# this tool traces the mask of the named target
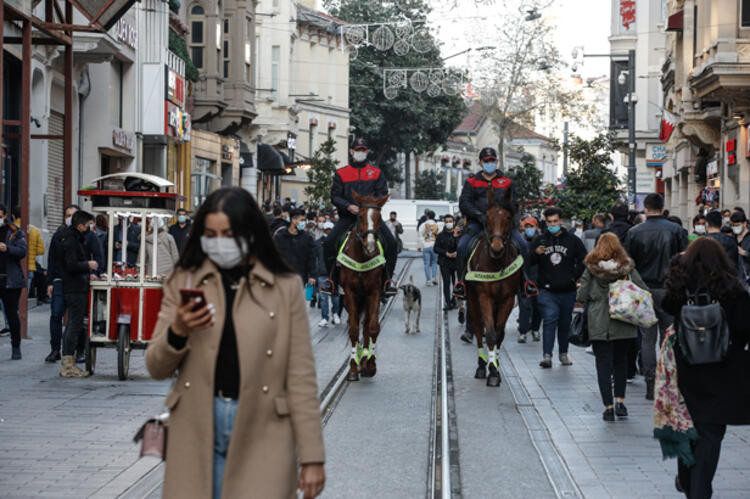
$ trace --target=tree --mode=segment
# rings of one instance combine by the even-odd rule
[[[573,135],[569,145],[569,158],[574,167],[570,170],[563,186],[556,194],[557,203],[566,217],[576,216],[589,221],[596,213],[607,213],[614,204],[622,199],[622,181],[617,176],[612,167],[612,154],[617,148],[614,133],[601,133],[592,139],[587,141]]]
[[[391,100],[384,98],[383,68],[443,68],[444,64],[437,44],[426,28],[420,28],[420,36],[424,36],[429,48],[424,54],[411,50],[404,56],[397,55],[394,50],[380,51],[371,46],[360,47],[357,51],[357,56],[350,64],[350,120],[358,135],[365,137],[374,153],[374,164],[382,168],[391,185],[402,182],[401,173],[396,165],[396,157],[399,152],[421,154],[433,150],[444,143],[463,117],[466,109],[459,93],[429,97],[426,92],[419,93],[408,88],[401,88],[397,97]],[[417,20],[426,19],[431,9],[425,0],[400,0],[396,2],[376,2],[368,0],[327,0],[324,5],[333,15],[350,23],[367,23],[392,22],[404,19]]]
[[[543,197],[542,173],[536,166],[536,159],[530,154],[524,152],[521,158],[521,165],[506,174],[512,181],[522,210],[536,210],[541,208],[545,205]]]
[[[434,170],[423,170],[417,174],[415,181],[415,199],[425,199],[436,200],[443,199],[445,192],[444,178],[442,174]]]
[[[337,169],[338,161],[334,159],[335,150],[335,141],[330,137],[326,142],[322,143],[316,151],[310,161],[311,167],[307,174],[311,185],[305,188],[304,192],[308,197],[311,203],[318,205],[327,209],[331,209],[330,193],[333,179]]]

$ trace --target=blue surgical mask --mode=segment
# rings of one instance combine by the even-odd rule
[[[297,228],[299,231],[303,231],[305,228],[307,223],[306,221],[302,221],[297,224]]]
[[[286,223],[290,223],[290,217],[285,217],[284,219]]]
[[[548,226],[548,229],[551,234],[555,234],[559,232],[561,227],[562,226],[556,225],[558,226]]]
[[[177,217],[178,223],[182,224],[187,222],[187,217],[184,215],[180,215]]]
[[[536,229],[532,227],[524,229],[524,230],[526,237],[530,239],[536,236]]]
[[[494,174],[497,170],[497,163],[495,162],[487,162],[482,165],[482,166],[484,173],[488,174],[489,175]]]

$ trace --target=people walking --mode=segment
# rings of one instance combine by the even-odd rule
[[[438,281],[437,269],[438,269],[437,255],[434,250],[434,245],[438,235],[440,233],[438,224],[435,220],[435,213],[429,209],[426,213],[427,218],[422,224],[419,229],[420,244],[423,255],[423,259],[425,275],[426,286],[437,285]]]
[[[584,272],[584,261],[586,251],[582,241],[562,227],[562,211],[555,207],[543,211],[547,229],[531,243],[531,264],[538,264],[538,282],[540,290],[538,298],[538,302],[543,322],[543,359],[540,363],[541,368],[552,368],[552,353],[557,335],[559,358],[561,365],[566,366],[573,365],[568,355],[568,341],[575,299],[576,282]]]
[[[32,224],[28,224],[27,259],[27,281],[29,294],[31,291],[37,269],[37,257],[45,254],[45,246],[39,229]],[[20,207],[16,206],[13,210],[12,219],[15,226],[19,228],[23,227],[20,213],[21,213]]]
[[[62,281],[62,270],[58,265],[58,251],[62,249],[60,239],[72,221],[72,216],[79,208],[75,205],[69,205],[64,210],[64,222],[55,232],[51,239],[48,249],[48,274],[47,293],[50,298],[50,340],[51,350],[44,362],[53,363],[61,359],[61,351],[63,331],[63,318],[65,314],[65,300]]]
[[[153,231],[157,229],[157,248],[156,275],[165,277],[170,274],[179,259],[179,251],[176,242],[171,234],[165,229],[163,219],[157,219],[156,228],[152,220],[148,220],[145,251],[145,257],[146,273],[151,276],[153,263]]]
[[[324,327],[330,324],[337,325],[341,323],[339,312],[340,308],[340,296],[335,293],[330,296],[324,293],[318,293],[319,295],[321,314],[321,319],[318,324],[319,327]],[[315,242],[316,252],[316,275],[319,288],[323,283],[328,275],[326,271],[324,253],[323,249],[328,235],[333,228],[333,223],[328,221],[322,222],[322,228],[324,232],[323,236]]]
[[[273,210],[273,218],[269,225],[269,229],[272,236],[276,234],[280,229],[288,226],[290,222],[281,208],[277,206]]]
[[[653,400],[654,381],[656,365],[656,352],[657,338],[661,344],[667,328],[672,324],[673,317],[661,308],[661,302],[665,296],[664,283],[671,258],[686,248],[687,242],[681,227],[665,219],[663,215],[664,207],[664,199],[660,194],[650,193],[644,200],[646,220],[630,229],[626,236],[624,247],[635,263],[637,271],[652,293],[658,323],[648,328],[641,328],[641,359],[646,386],[646,400]]]
[[[181,252],[185,246],[191,230],[191,225],[187,212],[184,208],[179,208],[176,213],[177,217],[176,223],[169,227],[169,234],[173,237],[179,253]]]
[[[728,233],[724,231],[723,221],[719,212],[713,211],[706,214],[707,228],[707,237],[714,238],[723,248],[726,252],[729,259],[733,264],[735,268],[735,272],[739,273],[738,265],[739,259],[738,243],[730,227]]]
[[[91,259],[85,244],[85,239],[90,230],[90,224],[93,220],[93,216],[85,211],[78,210],[73,214],[70,226],[66,227],[59,240],[60,248],[55,255],[57,259],[56,265],[60,270],[64,292],[64,303],[68,313],[68,319],[63,342],[62,360],[60,372],[60,376],[80,378],[88,376],[89,372],[79,369],[76,365],[75,353],[77,349],[84,340],[84,320],[88,298],[90,274],[98,269],[97,261]]]
[[[4,205],[0,205],[0,299],[2,303],[11,337],[11,360],[18,360],[22,359],[21,344],[21,327],[18,306],[22,290],[26,287],[26,276],[20,263],[27,254],[27,246],[26,239],[22,230],[10,220],[10,214]]]
[[[527,296],[519,290],[518,297],[519,310],[518,317],[518,330],[519,334],[517,342],[522,343],[526,343],[528,333],[531,332],[532,340],[536,342],[540,341],[540,335],[539,331],[542,321],[541,315],[538,304],[538,296]],[[537,219],[531,215],[527,215],[520,220],[520,230],[529,246],[539,233],[538,224]],[[530,262],[528,266],[528,272],[530,279],[537,281],[538,277],[538,266]]]
[[[317,278],[315,274],[315,269],[317,254],[314,242],[311,235],[305,231],[306,222],[304,210],[299,209],[294,209],[291,214],[291,222],[288,228],[283,228],[275,235],[274,239],[278,247],[281,254],[290,267],[300,276],[303,282],[315,285]]]
[[[251,195],[240,187],[214,190],[199,208],[193,221],[196,238],[189,238],[177,266],[165,285],[159,318],[145,356],[146,367],[154,379],[178,378],[165,402],[170,411],[166,466],[163,497],[296,497],[295,488],[301,489],[306,499],[319,495],[325,483],[323,438],[315,370],[306,307],[298,275],[287,266],[271,238],[265,218]],[[205,299],[182,302],[180,289],[199,288]]]
[[[395,211],[391,211],[389,215],[389,219],[387,223],[387,227],[390,231],[393,237],[397,244],[399,254],[403,248],[403,244],[400,235],[404,232],[402,224],[397,220],[397,214]]]
[[[738,245],[740,272],[746,281],[750,275],[750,241],[747,218],[743,211],[735,211],[730,218],[733,232],[735,235]]]
[[[119,223],[115,226],[113,232],[114,248],[113,261],[125,263],[130,266],[137,264],[140,247],[141,239],[141,230],[135,218],[127,227],[125,256],[123,255],[122,242],[122,232],[125,220],[121,218]]]
[[[633,341],[637,336],[637,326],[609,318],[609,288],[611,283],[626,278],[644,290],[649,290],[635,268],[635,262],[629,257],[615,233],[603,233],[593,250],[584,260],[586,268],[576,295],[576,301],[587,304],[588,333],[596,360],[597,375],[600,393],[605,408],[603,419],[611,422],[618,418],[627,418],[628,412],[624,402],[628,369],[628,355]]]
[[[699,214],[693,218],[692,222],[693,228],[693,232],[688,237],[688,242],[691,242],[701,236],[706,235],[707,231],[706,226],[706,220],[705,215]]]
[[[688,498],[707,498],[712,496],[712,483],[719,459],[720,452],[727,425],[749,425],[750,419],[750,324],[747,320],[747,312],[750,308],[750,297],[736,274],[733,264],[717,242],[711,238],[698,238],[672,264],[666,279],[666,294],[662,304],[664,310],[675,316],[678,324],[688,294],[707,293],[710,300],[717,300],[722,307],[730,335],[729,348],[724,360],[717,363],[691,365],[687,360],[678,342],[674,347],[678,385],[698,435],[697,441],[690,442],[695,464],[689,466],[679,459],[676,483]]]
[[[444,304],[444,310],[451,310],[456,308],[456,301],[451,292],[456,279],[457,265],[456,261],[458,240],[454,231],[455,223],[453,215],[445,215],[443,229],[437,236],[433,247],[433,251],[437,256],[443,283]]]
[[[592,216],[591,227],[583,232],[583,236],[582,239],[587,252],[592,251],[600,235],[605,229],[608,218],[603,214],[600,213]]]
[[[617,202],[610,210],[610,214],[612,218],[612,222],[605,228],[601,232],[602,234],[607,233],[614,233],[618,238],[621,243],[623,243],[626,235],[632,226],[632,224],[628,221],[629,213],[628,206],[621,202]]]

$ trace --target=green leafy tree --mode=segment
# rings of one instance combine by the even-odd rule
[[[404,56],[397,55],[394,50],[379,51],[371,46],[359,47],[356,58],[350,62],[350,120],[358,135],[365,137],[374,153],[373,162],[383,170],[391,186],[400,183],[403,179],[401,169],[396,163],[396,156],[399,152],[421,154],[431,151],[444,143],[465,114],[465,104],[458,93],[447,95],[443,93],[436,97],[429,97],[426,92],[419,93],[409,88],[400,88],[397,97],[392,100],[386,99],[383,94],[383,68],[444,68],[439,48],[433,37],[426,31],[420,32],[420,36],[425,36],[431,48],[422,54],[412,49]],[[367,23],[390,22],[401,19],[422,20],[427,18],[431,10],[426,0],[400,0],[396,2],[376,2],[369,0],[327,0],[324,5],[332,14],[349,23]],[[421,29],[419,24],[413,25]]]
[[[445,195],[445,186],[443,174],[433,170],[421,170],[418,174],[415,180],[415,188],[414,190],[416,199],[424,199],[437,200],[442,199]]]
[[[556,196],[557,203],[566,217],[577,216],[585,220],[590,220],[596,213],[606,213],[617,202],[621,200],[623,183],[617,176],[612,165],[612,154],[617,148],[614,133],[601,133],[589,141],[573,135],[568,147],[570,160],[574,167],[570,170],[563,186],[557,192]]]
[[[329,139],[321,144],[314,154],[310,161],[311,167],[307,174],[311,185],[306,187],[304,191],[311,203],[328,209],[332,208],[330,197],[330,193],[333,179],[337,169],[338,160],[334,159],[334,155],[336,150],[334,139]]]
[[[522,210],[540,210],[544,205],[543,197],[542,172],[536,167],[536,159],[530,154],[524,152],[521,158],[521,165],[506,174],[512,181]]]

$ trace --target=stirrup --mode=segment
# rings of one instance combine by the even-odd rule
[[[458,281],[455,285],[453,289],[453,293],[452,293],[454,297],[461,300],[465,300],[466,298],[466,288],[464,283],[460,281]]]
[[[384,295],[387,296],[395,296],[398,292],[395,282],[391,279],[388,279],[384,284],[383,291],[384,289]]]
[[[539,290],[535,283],[534,282],[529,280],[525,282],[523,287],[524,293],[526,297],[533,297],[539,295]]]
[[[323,281],[320,287],[319,291],[324,294],[331,296],[335,296],[336,286],[332,279],[328,278]]]

